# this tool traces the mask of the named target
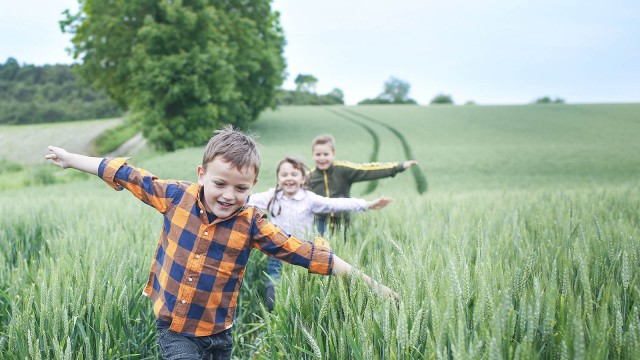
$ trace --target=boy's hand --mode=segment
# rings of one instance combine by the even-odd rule
[[[370,286],[374,293],[379,294],[383,297],[390,297],[397,301],[399,298],[399,294],[388,287],[380,283],[373,280],[368,276],[362,273],[357,270],[355,270],[357,274],[361,276],[369,286]]]
[[[374,292],[378,293],[382,293],[383,298],[388,296],[388,297],[392,298],[397,301],[400,297],[397,292],[394,291],[390,289],[386,286],[374,281],[374,284],[370,287],[372,287]]]
[[[407,169],[413,166],[418,164],[419,163],[415,160],[408,160],[403,163],[403,169]]]
[[[45,159],[50,160],[55,165],[64,168],[71,168],[86,172],[95,175],[97,175],[102,158],[92,157],[82,155],[69,152],[62,148],[52,146],[48,146],[49,154],[45,155]]]
[[[393,199],[389,197],[383,196],[380,197],[369,202],[368,203],[368,209],[373,210],[381,209],[385,207],[392,202],[393,202]]]
[[[50,160],[55,165],[66,169],[66,168],[70,167],[68,160],[70,153],[64,149],[58,147],[48,146],[49,154],[45,156],[45,159]]]

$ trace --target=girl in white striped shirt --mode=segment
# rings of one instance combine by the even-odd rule
[[[371,201],[354,198],[329,198],[318,195],[306,189],[308,185],[308,169],[302,162],[293,158],[287,157],[277,165],[277,187],[261,193],[252,194],[249,199],[247,205],[254,206],[267,211],[271,214],[271,222],[289,234],[302,238],[309,238],[313,231],[313,222],[315,214],[338,212],[360,212],[370,209],[381,209],[394,200],[383,196]],[[276,281],[280,281],[280,271],[282,263],[274,258],[269,258],[267,274]],[[267,308],[272,311],[274,303],[274,284],[268,277],[267,282]]]

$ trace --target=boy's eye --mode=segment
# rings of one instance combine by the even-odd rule
[[[215,186],[220,187],[224,187],[225,184],[222,182],[215,181],[214,184]]]
[[[244,192],[248,190],[248,187],[244,187],[245,186],[241,187],[237,187],[237,190],[241,192]]]

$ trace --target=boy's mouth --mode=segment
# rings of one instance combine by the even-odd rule
[[[228,208],[226,207],[230,207],[234,204],[225,202],[219,201],[218,200],[218,204],[219,204],[223,207]]]

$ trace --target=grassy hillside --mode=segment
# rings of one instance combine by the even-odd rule
[[[41,124],[25,125],[0,125],[0,132],[0,159],[8,160],[19,164],[35,164],[44,163],[44,155],[46,154],[48,145],[55,145],[63,147],[75,152],[86,152],[94,138],[105,131],[118,125],[122,120],[117,118],[107,120],[98,120]]]
[[[375,140],[371,133],[379,138],[378,161],[400,161],[408,159],[401,140],[390,128],[403,136],[429,184],[429,192],[500,190],[516,189],[533,190],[542,188],[561,189],[572,189],[584,187],[603,187],[625,183],[637,179],[640,174],[640,143],[635,139],[640,132],[640,104],[619,104],[611,105],[438,106],[285,107],[264,113],[252,127],[260,136],[259,141],[262,145],[263,163],[258,188],[263,189],[274,185],[276,163],[285,155],[298,156],[312,166],[310,145],[312,138],[321,133],[330,133],[336,138],[338,159],[360,162],[371,161]],[[193,176],[195,167],[201,159],[201,148],[183,150],[166,156],[167,166],[162,164],[165,158],[150,160],[149,167],[167,172],[170,177]],[[399,175],[393,180],[382,180],[376,192],[392,193],[399,189],[409,192],[417,187],[413,176],[408,172]],[[354,194],[362,194],[367,186],[363,184],[355,187]]]

